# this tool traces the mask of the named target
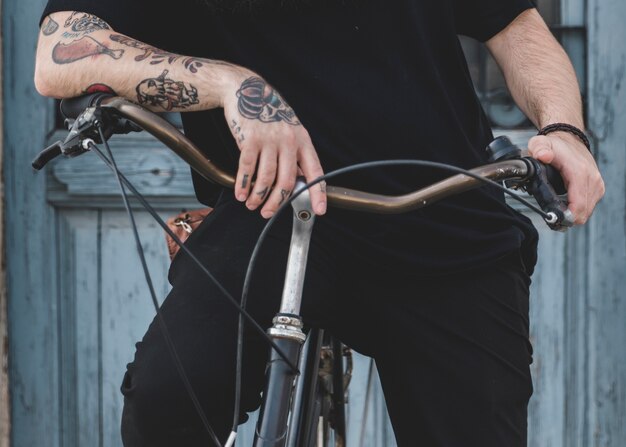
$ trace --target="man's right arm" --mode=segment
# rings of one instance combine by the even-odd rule
[[[278,92],[252,71],[226,62],[169,53],[116,32],[104,21],[91,14],[67,11],[52,14],[45,19],[41,29],[36,58],[35,86],[42,95],[58,98],[74,97],[95,89],[109,89],[154,111],[192,111],[223,107],[226,119],[241,151],[235,194],[239,200],[244,201],[250,209],[255,209],[265,202],[261,212],[264,217],[270,217],[293,189],[299,167],[309,181],[322,175],[322,170],[306,129],[301,125],[293,111]],[[264,99],[282,103],[283,114],[268,116],[246,107]],[[315,213],[324,214],[326,201],[325,194],[315,187],[311,194]],[[256,177],[254,188],[250,189],[252,176]]]

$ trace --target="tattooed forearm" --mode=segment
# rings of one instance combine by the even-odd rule
[[[257,77],[252,77],[244,81],[237,92],[239,113],[244,117],[250,119],[256,119],[266,123],[283,121],[292,125],[299,125],[301,124],[292,108],[286,102],[276,90],[275,90],[261,78]]]
[[[89,36],[85,36],[67,44],[57,43],[53,49],[52,54],[53,61],[58,64],[67,64],[92,56],[97,56],[103,54],[107,55],[115,59],[120,59],[124,53],[124,50],[111,50],[106,46]]]
[[[46,36],[49,36],[53,34],[57,31],[59,27],[58,23],[54,21],[51,17],[47,17],[41,29],[42,33]]]
[[[64,24],[65,28],[71,27],[71,30],[78,33],[89,33],[97,30],[110,29],[110,26],[104,21],[95,15],[74,11],[67,19]]]
[[[156,78],[149,78],[144,80],[136,87],[137,99],[140,104],[146,104],[160,107],[165,110],[170,111],[175,108],[186,108],[199,102],[197,89],[192,85],[181,81],[177,81],[167,78],[169,71],[165,70]]]
[[[193,57],[177,55],[154,47],[143,43],[129,37],[118,34],[110,34],[110,39],[123,45],[143,51],[143,54],[138,55],[135,57],[135,61],[140,62],[151,58],[150,65],[157,65],[166,62],[170,65],[180,59],[184,67],[193,73],[197,73],[198,69],[208,62],[207,60]]]

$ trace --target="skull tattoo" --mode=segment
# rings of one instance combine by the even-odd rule
[[[238,109],[241,115],[249,119],[257,119],[265,123],[283,121],[292,125],[299,125],[300,123],[294,111],[286,102],[276,90],[275,90],[262,79],[258,77],[252,77],[243,82],[237,93],[238,101]]]
[[[186,108],[199,102],[197,89],[192,84],[186,84],[181,81],[176,81],[167,78],[168,70],[164,70],[159,77],[145,79],[138,85],[136,89],[139,104],[148,104],[154,106],[158,106],[170,112],[173,108]]]

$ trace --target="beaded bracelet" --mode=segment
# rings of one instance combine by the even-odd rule
[[[550,133],[560,131],[564,131],[572,134],[579,138],[589,151],[591,151],[591,147],[590,142],[585,133],[578,128],[572,125],[564,123],[555,123],[546,126],[540,130],[539,129],[538,135],[546,135]]]

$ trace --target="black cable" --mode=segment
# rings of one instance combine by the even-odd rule
[[[145,209],[163,229],[175,242],[185,254],[189,256],[194,263],[218,288],[228,300],[238,311],[268,343],[287,364],[294,372],[298,372],[297,366],[292,363],[281,348],[269,337],[265,331],[248,312],[243,309],[240,305],[193,253],[168,226],[161,218],[143,196],[121,172],[117,171],[121,180]],[[90,144],[88,148],[98,155],[101,159],[111,170],[115,170],[108,159],[104,155],[95,144]]]
[[[110,162],[94,144],[90,144],[90,149],[94,150],[115,173],[123,195],[125,205],[130,218],[144,271],[155,307],[168,347],[190,396],[207,430],[217,444],[221,445],[212,430],[189,382],[168,332],[157,301],[136,226],[124,187],[125,183],[146,209],[183,250],[218,286],[226,296],[239,309],[235,397],[235,404],[232,431],[236,434],[239,418],[241,391],[244,320],[247,319],[268,341],[294,372],[298,373],[297,367],[291,363],[285,355],[251,316],[245,310],[247,303],[252,273],[256,265],[260,248],[274,223],[281,212],[286,208],[302,193],[318,183],[342,174],[375,167],[392,166],[417,166],[437,168],[463,174],[496,187],[544,217],[549,215],[521,197],[513,193],[498,183],[467,170],[446,164],[419,160],[378,161],[358,164],[336,170],[322,176],[307,184],[292,195],[286,202],[282,204],[265,226],[258,239],[250,259],[243,286],[241,304],[237,303],[230,295],[160,218],[142,196],[118,170],[107,142],[99,126],[100,134],[111,160]]]
[[[133,212],[129,202],[127,194],[114,158],[100,125],[98,130],[107,152],[111,164],[114,169],[125,207],[130,221],[138,252],[145,278],[149,288],[152,301],[157,314],[157,318],[169,352],[174,362],[175,366],[187,392],[205,428],[214,444],[219,447],[223,447],[211,426],[203,410],[184,368],[176,350],[159,305],[146,261],[144,251],[142,246]]]
[[[544,219],[549,217],[547,213],[495,181],[481,176],[468,170],[444,163],[421,160],[384,160],[357,164],[332,171],[306,184],[295,192],[281,205],[273,216],[269,219],[258,238],[249,262],[242,291],[241,304],[242,309],[246,308],[252,273],[256,265],[260,249],[270,230],[280,214],[285,209],[302,193],[318,183],[343,174],[376,167],[395,166],[411,166],[428,167],[450,171],[468,176],[500,189],[532,210],[541,215]],[[241,388],[241,370],[243,351],[243,321],[240,315],[238,331],[236,383],[235,392],[235,409],[232,432],[237,431],[240,404]]]

